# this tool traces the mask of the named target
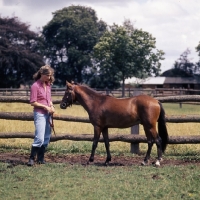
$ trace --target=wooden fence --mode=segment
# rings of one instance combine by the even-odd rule
[[[109,134],[109,138],[111,142],[118,141],[127,142],[131,144],[131,153],[139,153],[139,143],[147,143],[146,137],[139,134],[139,123],[138,125],[131,127],[131,135],[123,134],[125,135],[115,134]],[[52,136],[51,142],[62,140],[86,141],[93,141],[93,134],[89,134],[83,133],[75,135],[68,133],[62,135],[58,133],[56,136]],[[182,96],[157,97],[157,99],[163,103],[170,102],[176,103],[181,102],[200,102],[200,95],[184,95]],[[33,121],[33,113],[21,112],[0,112],[0,119],[15,120],[29,121]],[[200,121],[200,115],[186,115],[182,116],[176,115],[172,115],[170,116],[166,116],[166,121],[169,123],[188,123],[192,122],[199,123]],[[200,143],[200,135],[195,136],[169,136],[169,144],[195,144]],[[34,134],[29,132],[17,133],[18,132],[6,133],[1,132],[0,135],[0,139],[17,138],[34,138]],[[54,114],[54,120],[58,120],[76,122],[86,123],[90,123],[89,118],[80,117],[76,117],[65,115],[58,115]],[[0,96],[0,102],[16,102],[29,103],[29,99],[25,96],[21,97]],[[53,103],[55,104],[59,104],[61,100],[54,100]],[[99,142],[103,142],[103,138],[101,137]]]

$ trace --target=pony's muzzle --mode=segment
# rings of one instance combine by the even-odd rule
[[[61,109],[66,109],[67,105],[66,103],[61,103],[60,106]]]

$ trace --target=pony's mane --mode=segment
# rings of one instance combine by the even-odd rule
[[[99,92],[91,88],[87,85],[86,84],[82,84],[75,82],[72,83],[75,85],[77,85],[82,87],[82,90],[86,91],[85,92],[97,95],[102,96],[109,96],[110,98],[110,95],[106,95]]]
[[[80,85],[84,87],[81,87],[86,91],[92,93],[96,93],[94,94],[100,95],[100,93],[99,93],[95,90],[84,84]],[[78,85],[79,85],[79,84],[78,83]]]

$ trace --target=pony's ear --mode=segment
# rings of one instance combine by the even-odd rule
[[[66,82],[66,86],[68,86],[70,84],[67,80]]]
[[[73,88],[72,84],[67,81],[66,82],[67,89],[68,88],[72,90],[72,86]]]

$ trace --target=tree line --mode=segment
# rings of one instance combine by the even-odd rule
[[[141,78],[149,76],[156,76],[160,74],[160,70],[161,65],[160,61],[164,59],[164,51],[156,49],[156,38],[149,33],[140,29],[136,29],[131,21],[127,19],[120,25],[114,24],[109,26],[103,21],[98,19],[95,10],[89,7],[73,5],[54,12],[52,20],[45,25],[41,31],[36,32],[30,31],[30,25],[22,22],[16,17],[0,17],[0,88],[10,88],[8,87],[18,88],[20,84],[29,85],[32,83],[32,76],[43,64],[48,64],[55,69],[55,85],[60,86],[64,86],[66,80],[73,81],[81,83],[85,83],[92,87],[99,88],[108,88],[112,89],[120,87],[121,82],[124,89],[124,80],[133,76]],[[191,74],[195,74],[198,70],[199,64],[187,64],[185,69],[180,62],[176,61],[174,66]],[[200,45],[195,49],[200,53]]]

